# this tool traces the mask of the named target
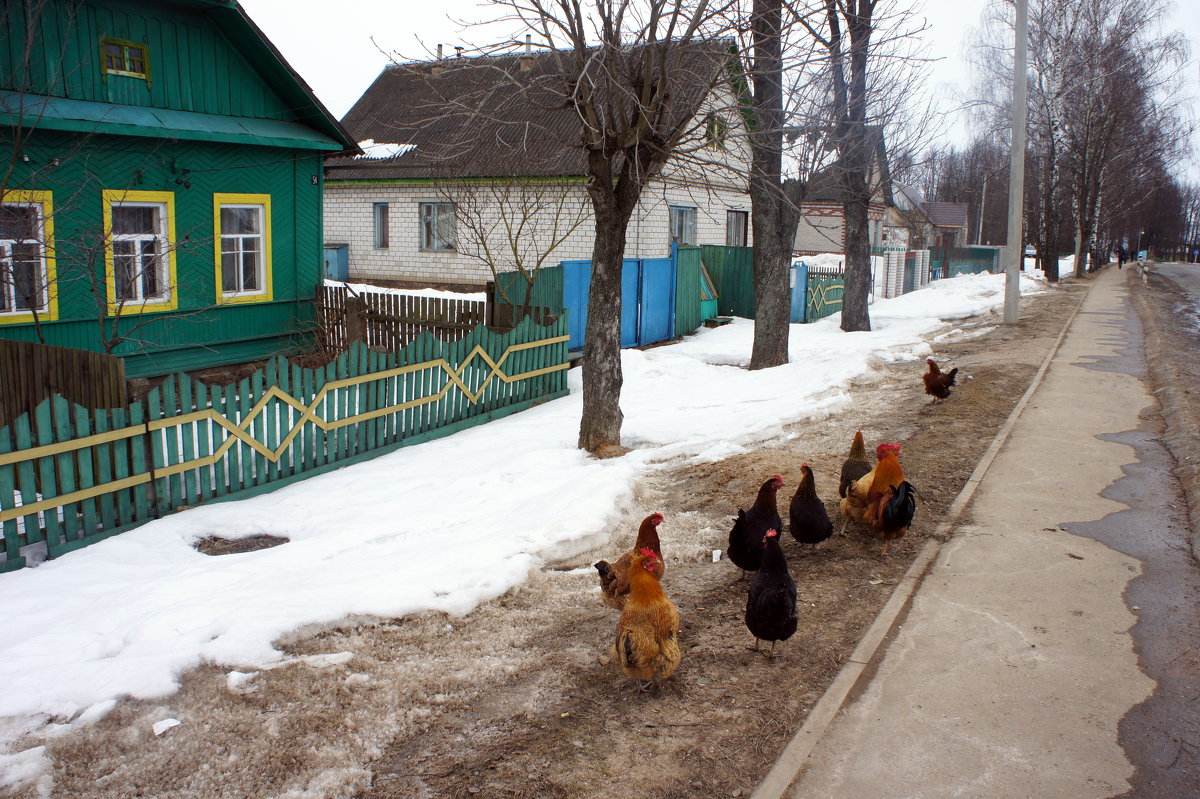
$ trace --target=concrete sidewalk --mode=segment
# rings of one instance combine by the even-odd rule
[[[1118,723],[1156,687],[1140,668],[1130,630],[1137,619],[1122,595],[1142,570],[1141,562],[1091,538],[1067,533],[1064,526],[1114,517],[1128,505],[1101,496],[1139,456],[1132,446],[1099,438],[1140,428],[1139,413],[1155,402],[1136,374],[1087,367],[1136,352],[1140,329],[1130,325],[1125,276],[1112,269],[1099,273],[1042,378],[980,482],[969,509],[914,594],[911,607],[870,679],[856,680],[861,694],[848,704],[814,744],[785,764],[787,754],[754,796],[880,799],[887,797],[1067,797],[1074,799],[1109,797],[1126,791],[1135,769],[1118,740]]]

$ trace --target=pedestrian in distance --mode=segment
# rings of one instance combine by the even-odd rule
[[[1119,246],[1117,249],[1117,254],[1118,266],[1119,270],[1123,268],[1123,264],[1126,259],[1126,252],[1124,246]]]

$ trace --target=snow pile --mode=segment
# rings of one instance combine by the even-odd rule
[[[570,396],[494,422],[240,501],[210,504],[175,514],[36,567],[0,576],[0,604],[6,611],[6,634],[0,642],[0,716],[10,717],[10,734],[0,733],[11,754],[0,756],[0,784],[38,772],[39,750],[10,751],[17,734],[48,720],[95,719],[122,696],[149,698],[172,694],[182,673],[205,660],[245,673],[280,663],[273,641],[306,625],[330,623],[357,614],[390,617],[431,609],[459,615],[523,582],[531,569],[576,556],[606,541],[613,509],[629,501],[636,481],[668,458],[716,459],[779,432],[786,422],[823,417],[847,405],[846,386],[881,362],[917,361],[932,352],[927,340],[950,329],[953,321],[1001,307],[1004,276],[974,275],[932,283],[927,289],[872,305],[873,332],[842,333],[838,316],[791,328],[790,364],[770,370],[747,371],[754,324],[748,320],[697,333],[674,345],[624,353],[624,443],[635,450],[625,457],[595,461],[576,448],[581,402],[579,369],[569,373]],[[262,533],[286,537],[289,543],[252,552],[210,558],[192,548],[198,539],[214,535],[237,539]],[[1045,283],[1023,276],[1022,293],[1045,290]],[[22,717],[36,717],[32,724],[15,724]]]

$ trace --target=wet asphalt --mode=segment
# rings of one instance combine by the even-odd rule
[[[1140,428],[1100,438],[1133,447],[1138,459],[1124,468],[1125,476],[1105,489],[1102,496],[1130,507],[1090,523],[1063,523],[1066,531],[1098,541],[1141,562],[1143,574],[1130,582],[1123,598],[1138,621],[1131,630],[1141,670],[1157,684],[1151,696],[1124,715],[1119,727],[1119,742],[1136,768],[1130,790],[1120,795],[1123,799],[1180,799],[1200,796],[1200,569],[1191,553],[1186,506],[1172,471],[1174,461],[1161,439],[1162,421],[1156,404],[1142,410]],[[1115,321],[1112,334],[1125,340],[1117,356],[1077,364],[1089,369],[1119,372],[1147,381],[1144,335],[1134,308],[1126,303],[1122,317]],[[1200,268],[1191,271],[1193,289],[1200,297]],[[1196,357],[1195,353],[1175,353],[1176,357]]]

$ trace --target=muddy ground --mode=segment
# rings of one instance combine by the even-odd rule
[[[854,406],[832,417],[791,426],[782,437],[720,462],[664,468],[645,483],[613,526],[610,545],[576,561],[552,564],[519,588],[461,618],[432,613],[400,619],[351,619],[332,629],[300,631],[279,645],[295,659],[247,678],[209,665],[185,675],[180,692],[160,702],[122,702],[100,722],[45,740],[54,783],[41,794],[67,798],[191,797],[386,798],[523,797],[586,799],[619,795],[649,798],[748,796],[841,667],[1017,402],[1087,286],[1076,282],[1021,301],[1021,325],[1006,328],[996,315],[969,320],[931,342],[935,358],[960,367],[959,386],[950,400],[932,405],[922,390],[923,363],[886,366],[873,378],[853,387]],[[836,474],[855,430],[861,428],[869,445],[898,440],[906,473],[922,494],[914,527],[883,559],[879,544],[853,525],[812,553],[786,535],[783,546],[801,598],[799,631],[769,659],[755,652],[742,618],[748,584],[728,561],[712,562],[712,549],[724,549],[733,513],[749,504],[762,481],[778,472],[788,484],[779,495],[784,516],[803,461],[810,462],[836,528],[842,525],[836,510]],[[680,610],[684,659],[674,679],[643,695],[605,659],[618,614],[599,603],[593,559],[616,556],[631,544],[640,520],[654,510],[667,516],[660,530],[667,567],[663,585]],[[156,737],[150,725],[169,716],[182,724]],[[22,799],[39,795],[30,787],[17,795]]]

